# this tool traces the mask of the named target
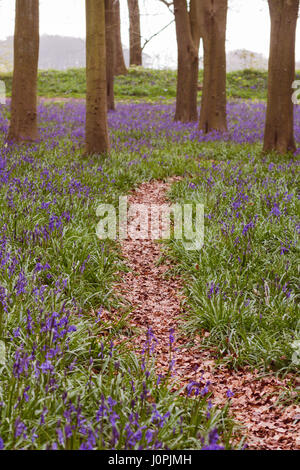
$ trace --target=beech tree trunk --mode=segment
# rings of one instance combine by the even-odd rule
[[[204,73],[202,99],[199,123],[199,128],[206,133],[213,130],[226,131],[227,127],[226,112],[226,56],[225,47],[226,33],[227,11],[227,0],[202,0],[200,3],[200,11],[201,23],[204,51]]]
[[[12,89],[11,114],[11,118],[8,139],[19,142],[24,141],[34,141],[38,139],[37,116],[37,87],[39,44],[39,0],[16,0],[15,23],[14,46],[14,65]]]
[[[115,59],[115,44],[114,23],[113,0],[105,0],[105,21],[106,43],[106,71],[107,93],[107,104],[108,110],[115,110],[114,95],[114,81]]]
[[[200,15],[199,0],[191,0],[190,3],[189,20],[190,18],[191,32],[193,41],[196,51],[197,59],[192,62],[191,67],[190,90],[191,116],[193,121],[198,119],[197,101],[198,91],[199,67],[199,50],[201,34],[201,22]]]
[[[123,75],[127,74],[127,69],[125,63],[122,44],[121,37],[121,32],[120,9],[120,5],[119,0],[113,0],[114,27],[115,41],[115,66],[114,75]]]
[[[128,0],[129,20],[129,31],[130,53],[130,65],[142,65],[142,53],[141,44],[140,21],[140,16],[138,0]]]
[[[105,0],[86,0],[86,80],[87,84],[86,103],[86,154],[106,154],[109,150],[109,142],[107,118],[107,96],[106,73],[106,52],[105,29]]]
[[[174,0],[174,9],[176,29],[178,56],[177,85],[176,102],[175,120],[184,122],[197,121],[198,117],[197,107],[198,69],[199,66],[198,55],[200,39],[199,0],[191,0],[190,5],[190,10],[188,11],[187,0]]]
[[[299,6],[299,0],[268,0],[271,20],[271,32],[270,49],[268,73],[268,97],[264,141],[263,149],[265,152],[274,151],[281,153],[292,152],[296,150],[294,135],[293,115],[294,109],[292,101],[292,85],[295,75],[295,44],[296,28]]]

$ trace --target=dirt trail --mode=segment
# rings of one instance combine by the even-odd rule
[[[258,374],[245,369],[236,372],[230,371],[223,365],[217,365],[212,352],[200,348],[201,338],[193,341],[193,346],[188,349],[183,347],[192,339],[183,337],[178,328],[181,318],[182,284],[180,278],[165,279],[164,275],[170,266],[167,260],[164,264],[156,265],[161,253],[159,244],[151,240],[129,240],[122,241],[122,253],[132,272],[123,273],[121,283],[116,288],[134,308],[129,318],[131,324],[141,328],[143,333],[136,342],[138,348],[145,340],[147,328],[151,327],[158,341],[157,352],[158,372],[165,373],[169,365],[169,330],[175,328],[175,340],[174,347],[178,349],[175,354],[175,379],[183,387],[193,380],[202,380],[203,386],[209,380],[213,404],[223,404],[227,399],[226,394],[229,389],[233,393],[231,410],[235,418],[246,427],[248,449],[300,449],[300,410],[293,406],[285,408],[274,405],[287,381],[277,379],[274,375],[259,379]],[[165,182],[157,180],[143,183],[131,193],[128,199],[129,204],[167,204],[166,193],[172,182],[180,178],[174,177]]]

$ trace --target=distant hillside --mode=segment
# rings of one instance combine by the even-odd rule
[[[232,71],[244,69],[267,70],[268,68],[268,59],[261,54],[256,53],[246,50],[235,50],[237,51],[232,51],[227,54],[227,70]]]
[[[52,36],[42,35],[40,41],[39,66],[39,70],[46,70],[50,69],[61,70],[65,70],[71,68],[80,68],[85,67],[85,41],[79,38],[58,36]],[[8,71],[12,70],[13,64],[13,38],[9,37],[4,41],[0,41],[0,71]],[[151,58],[148,54],[143,54],[144,67],[150,67],[152,62]],[[124,56],[126,64],[129,65],[129,50],[124,47]]]
[[[50,69],[63,70],[70,68],[80,68],[85,67],[85,41],[79,38],[64,37],[56,36],[42,36],[40,42],[39,69],[44,70]]]
[[[249,69],[266,71],[268,68],[268,59],[262,54],[253,52],[243,49],[237,50],[228,52],[226,57],[227,63],[227,72],[233,72],[233,71]],[[203,68],[203,58],[200,58],[200,68]],[[300,61],[296,65],[296,70],[300,70]]]
[[[85,67],[85,41],[79,38],[58,36],[52,36],[42,35],[40,41],[39,70],[66,70],[70,68],[81,68]],[[268,64],[268,60],[261,54],[245,50],[230,51],[227,55],[227,72],[246,69],[267,70]],[[168,56],[168,50],[164,50],[160,55],[151,56],[147,54],[143,54],[143,65],[145,68],[166,69],[176,69],[176,64],[174,57]],[[13,66],[13,38],[9,37],[4,41],[0,41],[0,72],[11,71]],[[128,48],[124,47],[124,56],[126,64],[129,65],[129,52]],[[203,68],[203,58],[200,58],[200,69]],[[296,63],[296,69],[300,70],[300,63]]]

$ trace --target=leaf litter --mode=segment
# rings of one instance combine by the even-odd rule
[[[224,405],[229,399],[231,403],[231,414],[242,427],[242,433],[246,438],[246,448],[258,450],[291,450],[300,449],[300,408],[295,404],[284,406],[278,402],[281,395],[288,390],[289,377],[279,379],[275,374],[261,375],[258,370],[251,370],[247,367],[237,370],[231,370],[225,365],[217,361],[213,350],[208,350],[201,347],[201,335],[194,338],[185,337],[180,326],[183,310],[189,307],[183,307],[182,281],[179,276],[165,277],[171,267],[171,260],[165,259],[160,263],[161,255],[160,243],[152,239],[135,239],[127,238],[121,242],[121,251],[129,270],[121,273],[121,282],[114,287],[133,308],[128,318],[131,327],[138,328],[140,334],[131,339],[134,348],[139,352],[146,339],[147,331],[151,328],[157,340],[156,351],[156,365],[157,373],[163,375],[168,373],[170,366],[170,331],[174,332],[174,340],[172,356],[174,363],[172,374],[175,388],[183,388],[193,381],[208,384],[212,402],[216,405]],[[165,181],[155,180],[143,183],[131,192],[128,198],[128,204],[168,204],[166,194],[172,183],[182,178],[174,176]],[[202,331],[203,336],[210,333]]]

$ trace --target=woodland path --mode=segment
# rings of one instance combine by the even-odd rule
[[[231,412],[234,418],[245,427],[242,434],[247,436],[246,445],[251,449],[300,449],[300,429],[299,420],[300,410],[294,405],[283,407],[276,403],[279,396],[286,387],[287,379],[281,380],[274,375],[260,376],[259,371],[251,371],[247,368],[237,371],[230,370],[224,365],[217,364],[213,351],[201,349],[201,336],[192,339],[183,336],[179,328],[182,317],[183,305],[182,282],[179,277],[170,279],[164,276],[170,267],[170,261],[166,260],[158,264],[161,253],[160,244],[151,240],[134,240],[126,239],[121,246],[122,253],[130,271],[121,274],[121,282],[114,288],[134,307],[128,319],[131,325],[140,329],[142,334],[133,339],[137,350],[141,350],[141,345],[145,342],[147,329],[151,327],[158,342],[156,349],[157,373],[164,374],[168,371],[170,354],[170,329],[174,329],[175,341],[173,345],[176,350],[173,356],[174,361],[174,386],[184,387],[192,381],[202,382],[203,387],[209,382],[209,389],[212,394],[211,401],[216,405],[220,405],[227,401],[227,390],[234,392],[231,401]],[[172,183],[181,178],[173,177],[164,182],[156,180],[145,182],[131,192],[128,198],[128,204],[167,204],[166,194]],[[192,346],[186,347],[189,342]],[[202,333],[208,335],[208,331]]]

